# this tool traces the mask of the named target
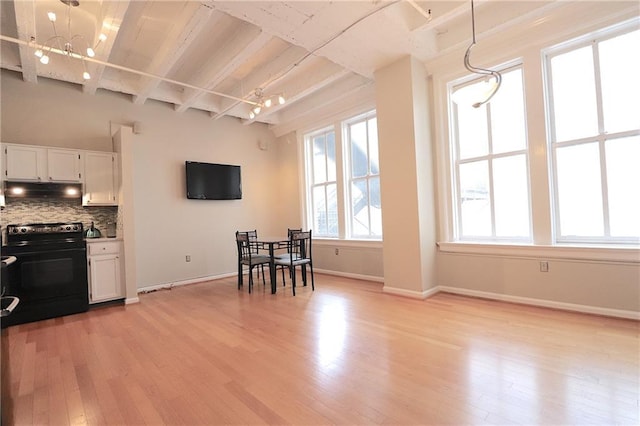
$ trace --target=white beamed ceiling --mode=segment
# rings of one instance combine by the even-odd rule
[[[254,120],[269,124],[277,135],[296,129],[296,125],[358,102],[374,101],[373,75],[375,71],[409,54],[426,64],[442,55],[465,48],[471,41],[469,1],[395,1],[367,0],[345,1],[194,1],[80,0],[80,7],[69,8],[59,0],[4,0],[0,3],[2,40],[0,67],[22,73],[24,81],[36,82],[41,78],[55,79],[82,85],[84,93],[93,94],[102,89],[129,94],[133,103],[142,104],[150,99],[173,104],[177,115],[192,108],[209,112],[212,120],[233,115],[249,125],[250,105],[240,100],[255,101],[254,92],[259,87],[267,95],[284,94],[288,103],[264,110]],[[485,32],[505,31],[551,12],[566,1],[523,1],[475,0],[478,39]],[[13,40],[43,44],[54,35],[46,14],[49,10],[57,13],[57,33],[69,39],[67,16],[71,14],[71,35],[80,34],[93,46],[102,31],[109,38],[96,49],[96,62],[85,62],[93,78],[86,82],[81,78],[83,62],[52,54],[49,65],[41,65],[34,55],[34,47]],[[423,14],[430,10],[432,19],[428,20]]]

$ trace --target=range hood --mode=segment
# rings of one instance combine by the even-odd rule
[[[4,195],[8,198],[65,198],[70,199],[81,198],[82,194],[81,188],[81,184],[77,183],[45,183],[23,182],[5,182]]]

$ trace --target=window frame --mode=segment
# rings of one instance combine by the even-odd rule
[[[314,238],[330,240],[355,241],[378,243],[383,240],[383,236],[376,237],[355,236],[351,235],[350,223],[351,219],[351,205],[349,196],[350,176],[350,156],[348,152],[350,145],[347,136],[346,127],[348,123],[353,123],[360,119],[370,119],[378,116],[375,109],[370,107],[365,110],[351,114],[347,117],[339,116],[329,124],[300,132],[301,147],[304,160],[302,166],[304,170],[302,187],[304,192],[304,223],[307,228],[312,228],[315,221],[313,208],[312,187],[313,177],[310,165],[313,160],[312,137],[323,133],[333,131],[335,136],[336,166],[337,219],[338,235],[320,235],[314,229]]]
[[[370,182],[372,178],[377,178],[380,182],[379,163],[377,175],[371,172],[370,155],[371,150],[369,132],[369,121],[373,119],[377,119],[376,111],[374,110],[350,118],[342,121],[343,145],[342,143],[343,151],[344,165],[343,169],[344,177],[345,233],[348,239],[381,240],[382,234],[378,235],[370,233],[372,228],[371,222]],[[368,223],[369,235],[354,234],[353,224],[354,216],[352,198],[352,185],[354,181],[362,181],[366,182],[368,201],[367,205],[368,213]],[[351,127],[360,123],[365,123],[367,138],[366,142],[367,150],[367,175],[354,178],[352,174],[353,171],[352,152]]]
[[[338,167],[338,162],[336,158],[335,180],[331,181],[329,179],[328,162],[326,144],[327,135],[333,133],[334,137],[334,148],[337,157],[338,147],[338,143],[335,130],[333,126],[327,126],[304,135],[305,155],[305,179],[306,197],[307,223],[314,224],[314,226],[308,226],[309,229],[315,227],[314,193],[314,189],[320,187],[324,187],[325,203],[325,210],[327,221],[327,232],[329,229],[329,215],[327,191],[327,186],[331,185],[335,185],[337,190],[339,186],[338,183],[339,178]],[[313,148],[314,139],[321,135],[325,138],[325,176],[328,178],[322,183],[314,183],[314,174],[315,170]],[[314,229],[314,235],[321,238],[335,238],[339,237],[340,227],[336,226],[338,234],[334,235],[328,233],[322,233],[319,229]]]
[[[603,105],[602,78],[601,74],[599,45],[603,42],[634,31],[638,31],[637,22],[632,21],[625,22],[585,34],[579,37],[548,47],[541,49],[543,88],[545,100],[545,117],[548,160],[547,165],[549,177],[549,184],[551,211],[552,218],[551,239],[555,244],[598,244],[605,245],[627,244],[638,245],[638,237],[612,237],[609,205],[606,157],[606,142],[627,137],[640,135],[640,128],[612,133],[607,133],[605,129]],[[597,144],[599,160],[600,182],[600,191],[602,214],[603,236],[588,236],[562,235],[558,178],[558,149],[589,144]],[[592,55],[592,61],[594,76],[594,86],[596,103],[597,125],[597,134],[574,139],[558,141],[557,137],[554,103],[552,69],[551,62],[554,58],[586,47],[590,47]]]
[[[494,242],[499,243],[532,244],[534,236],[533,223],[531,177],[529,151],[530,147],[527,129],[527,116],[525,82],[525,72],[522,60],[515,60],[494,68],[504,74],[516,70],[520,71],[522,79],[522,95],[524,118],[525,146],[521,149],[497,153],[493,152],[493,137],[491,129],[491,103],[485,104],[486,112],[488,154],[460,159],[461,150],[458,132],[458,109],[451,97],[456,90],[475,83],[486,78],[470,75],[451,81],[447,85],[449,120],[449,146],[451,175],[451,204],[453,240],[461,242],[488,243]],[[520,156],[524,154],[528,207],[528,236],[518,237],[497,236],[493,171],[493,164],[496,159]],[[460,165],[480,162],[486,160],[488,169],[491,236],[463,236]]]

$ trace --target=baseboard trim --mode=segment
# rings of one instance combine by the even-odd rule
[[[146,293],[159,290],[166,289],[170,289],[174,287],[193,284],[208,281],[219,280],[219,279],[237,276],[237,272],[222,274],[199,277],[186,280],[171,282],[149,286],[142,287],[137,289],[138,294],[142,293]]]
[[[467,289],[447,286],[437,286],[438,291],[448,293],[481,298],[529,305],[590,314],[629,319],[636,320],[640,320],[640,312],[598,307],[560,302],[516,296]]]
[[[337,271],[314,268],[314,272],[330,275],[343,277],[369,281],[379,282],[383,282],[385,280],[381,277],[364,275],[360,274],[349,273]]]
[[[124,305],[139,303],[140,301],[141,300],[137,297],[132,297],[134,298],[126,298],[124,302],[126,304]]]
[[[416,291],[399,288],[394,287],[384,286],[383,289],[383,293],[384,293],[417,299],[425,299],[438,293],[438,288],[436,287],[420,292]]]

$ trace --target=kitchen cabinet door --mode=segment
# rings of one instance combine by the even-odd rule
[[[54,182],[81,182],[81,156],[80,152],[76,150],[58,149],[47,149],[48,180]]]
[[[23,145],[5,145],[4,154],[5,152],[5,177],[7,180],[28,181],[33,181],[37,182],[47,180],[47,153],[45,148]]]
[[[84,178],[83,205],[87,206],[94,205],[117,205],[117,191],[116,154],[99,152],[84,152]]]
[[[120,260],[118,255],[103,255],[101,256],[92,256],[88,258],[89,279],[90,287],[90,303],[95,303],[124,298],[121,282],[121,275]]]

